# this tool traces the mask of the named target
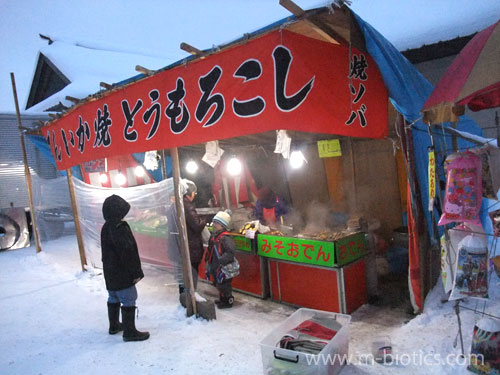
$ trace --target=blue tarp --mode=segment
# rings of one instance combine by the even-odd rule
[[[26,135],[27,137],[38,150],[42,153],[50,163],[56,167],[56,164],[49,146],[46,140],[43,136],[33,135]],[[74,166],[72,169],[72,175],[81,180],[83,180],[78,166]],[[66,176],[66,171],[58,171],[59,175]]]
[[[146,169],[156,182],[162,181],[161,180],[163,179],[162,174],[161,167],[158,168],[154,170]],[[167,156],[165,158],[165,163],[167,175],[167,177],[171,177],[172,175],[172,167],[171,158]],[[145,157],[145,153],[133,153],[132,155],[135,160],[140,164],[142,165],[144,161]]]
[[[27,137],[35,146],[47,159],[56,168],[56,164],[53,157],[49,146],[43,136],[33,135],[27,135]],[[161,168],[157,168],[156,170],[147,169],[155,181],[157,182],[162,180],[162,175]],[[167,176],[172,176],[172,167],[170,157],[166,157],[165,161],[166,165]],[[79,166],[73,166],[72,169],[72,175],[83,181],[81,174]],[[140,164],[142,164],[144,160],[144,153],[134,153],[132,155],[136,161]],[[66,171],[58,171],[59,175],[66,176]]]
[[[426,79],[393,45],[371,26],[353,12],[365,38],[367,50],[376,63],[387,87],[390,100],[398,112],[402,114],[407,121],[413,125],[412,129],[415,167],[421,194],[421,201],[426,217],[427,228],[432,237],[433,226],[428,208],[428,147],[432,145],[427,125],[422,122],[420,111],[433,89],[432,85]],[[435,134],[435,142],[436,152],[438,156],[438,167],[443,165],[443,158],[451,152],[451,137],[440,134]],[[465,116],[461,116],[457,129],[476,135],[482,135],[482,129],[474,122]],[[469,142],[459,139],[458,145],[460,149],[477,146]],[[435,218],[439,219],[436,211]],[[483,216],[488,214],[483,212]]]

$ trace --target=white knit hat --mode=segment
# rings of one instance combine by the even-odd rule
[[[231,225],[231,211],[228,209],[224,211],[220,211],[213,217],[213,222],[216,222],[220,224],[227,230],[229,230]]]

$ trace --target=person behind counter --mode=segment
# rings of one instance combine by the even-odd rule
[[[233,306],[234,300],[232,293],[232,277],[227,279],[219,267],[232,263],[235,259],[234,255],[236,248],[234,241],[230,236],[226,235],[230,227],[231,219],[230,210],[225,211],[219,211],[213,219],[213,230],[209,242],[208,250],[205,257],[205,261],[207,266],[206,271],[206,278],[209,280],[211,276],[215,285],[219,292],[219,300],[216,300],[215,303],[219,309],[230,308]]]
[[[268,187],[263,187],[258,192],[258,199],[255,206],[254,215],[260,222],[267,225],[278,224],[282,224],[285,216],[289,213],[290,209],[288,204],[284,198],[276,194],[273,190]]]
[[[110,195],[103,203],[102,211],[105,222],[101,230],[101,243],[103,270],[106,287],[108,291],[108,302],[109,334],[115,334],[123,330],[123,341],[142,341],[149,338],[149,332],[138,331],[135,326],[135,316],[137,293],[136,284],[144,277],[139,256],[137,244],[128,223],[123,219],[130,210],[130,204],[118,195]],[[120,304],[122,314],[123,324],[119,322]]]

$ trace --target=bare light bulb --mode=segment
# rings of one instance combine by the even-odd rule
[[[293,151],[290,155],[290,166],[295,169],[301,168],[304,163],[305,159],[303,153],[300,151]]]
[[[126,179],[125,175],[120,172],[116,175],[115,180],[115,182],[120,186],[124,185],[126,183]]]
[[[185,166],[186,171],[190,174],[193,174],[197,172],[198,168],[198,166],[196,162],[192,160],[191,160],[186,163],[186,168]]]
[[[141,166],[137,166],[134,170],[135,175],[138,177],[143,177],[145,174],[145,169]]]
[[[107,174],[103,173],[99,175],[99,182],[102,184],[104,184],[108,182],[108,178]]]
[[[227,172],[232,176],[236,176],[241,174],[242,166],[240,161],[235,157],[234,157],[228,161],[227,166]]]

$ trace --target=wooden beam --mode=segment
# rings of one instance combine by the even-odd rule
[[[326,25],[322,22],[317,20],[312,20],[308,18],[306,12],[291,0],[280,0],[279,3],[286,9],[291,12],[294,16],[299,17],[310,26],[319,34],[325,39],[332,43],[337,44],[343,43],[348,46],[349,42],[331,28]]]
[[[81,228],[79,219],[79,215],[75,192],[72,177],[72,172],[70,167],[66,171],[68,184],[70,195],[75,226],[76,233],[82,270],[82,271],[86,271],[86,267],[87,263],[84,246]]]
[[[151,70],[141,66],[142,65],[136,65],[135,70],[148,76],[152,75],[156,72],[153,70]]]
[[[304,10],[292,1],[290,0],[280,0],[279,3],[282,6],[289,11],[294,15],[297,17],[300,17],[304,15],[305,14]]]
[[[65,96],[65,99],[74,103],[77,104],[82,100],[71,96]]]
[[[28,192],[32,223],[33,223],[33,229],[36,246],[36,252],[38,253],[42,251],[38,230],[37,222],[36,217],[34,206],[32,186],[32,181],[28,161],[24,138],[24,134],[22,130],[22,126],[19,107],[17,92],[15,81],[14,73],[10,72],[11,80],[15,104],[17,121],[22,151],[24,163],[24,168]]]
[[[196,303],[193,277],[189,249],[186,227],[186,223],[183,202],[183,198],[180,191],[180,171],[178,149],[175,147],[170,150],[170,154],[172,163],[172,170],[174,182],[174,191],[177,221],[177,225],[179,229],[180,248],[184,281],[186,296],[186,304],[187,316],[197,315],[197,308]]]
[[[202,56],[205,54],[204,52],[186,43],[182,42],[180,45],[180,48],[185,51],[195,56],[201,57]]]
[[[100,82],[100,86],[107,90],[109,90],[113,88],[113,86],[114,85],[110,84],[104,82]]]

